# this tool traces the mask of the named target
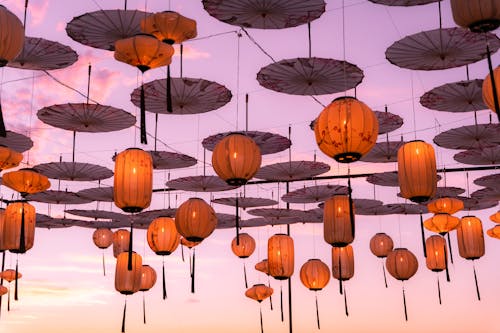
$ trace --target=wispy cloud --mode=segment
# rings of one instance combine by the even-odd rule
[[[209,58],[212,56],[208,52],[196,49],[196,48],[190,45],[184,45],[183,50],[183,56],[184,58],[193,60],[198,59],[204,59]],[[174,57],[179,57],[180,55],[180,47],[176,45],[174,46],[175,50]]]

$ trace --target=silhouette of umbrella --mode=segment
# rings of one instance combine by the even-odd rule
[[[399,148],[405,143],[402,141],[391,141],[387,142],[379,142],[375,144],[375,145],[366,155],[362,156],[360,160],[364,162],[380,163],[397,162],[397,155]]]
[[[480,149],[472,149],[468,150],[455,154],[453,158],[458,162],[465,164],[476,165],[483,165],[500,164],[500,143],[499,145],[488,147],[484,147]]]
[[[276,134],[267,132],[253,131],[247,131],[243,133],[255,141],[255,142],[259,147],[262,155],[277,153],[289,148],[291,145],[291,141],[287,138],[283,136]],[[205,149],[212,151],[216,145],[221,139],[235,132],[226,132],[213,135],[203,139],[202,144]]]
[[[113,202],[114,198],[113,187],[99,187],[95,188],[92,188],[80,190],[81,191],[77,192],[78,196],[94,201]]]
[[[289,162],[282,162],[264,166],[261,167],[254,178],[276,181],[287,181],[310,178],[327,172],[330,170],[330,166],[326,163],[313,161],[293,161]]]
[[[285,202],[290,203],[312,203],[321,202],[326,200],[335,195],[340,195],[338,194],[346,195],[348,192],[348,187],[339,185],[331,185],[319,185],[301,188],[283,195],[281,199]]]
[[[66,191],[52,190],[48,190],[46,191],[27,195],[25,199],[31,201],[54,204],[84,204],[92,202],[92,200],[82,197],[77,194],[73,192]]]
[[[159,170],[173,169],[182,168],[193,166],[197,164],[197,160],[190,156],[179,153],[170,152],[164,151],[149,151],[152,157],[153,161],[153,168]]]
[[[442,0],[368,0],[371,2],[378,4],[390,6],[411,6],[424,5],[440,1]]]
[[[0,145],[7,147],[21,153],[27,151],[33,147],[33,141],[28,137],[24,135],[14,132],[10,131],[6,131],[6,137],[0,136]]]
[[[77,162],[53,162],[49,163],[41,164],[35,166],[34,169],[43,174],[49,178],[54,179],[76,181],[92,181],[106,179],[113,176],[113,172],[109,169],[105,167],[93,164]]]
[[[483,80],[480,79],[461,81],[442,85],[431,90],[422,95],[419,102],[425,107],[432,110],[451,112],[466,112],[482,110],[489,108],[485,104],[482,97],[482,88]]]
[[[243,209],[256,207],[269,206],[278,204],[278,202],[274,200],[265,198],[242,197],[238,197],[238,207],[243,208]],[[224,205],[235,207],[236,205],[236,197],[226,197],[222,198],[212,199],[211,202]]]
[[[500,185],[500,173],[495,173],[497,174],[493,174],[481,177],[474,180],[474,184],[485,187],[492,188],[498,188]]]
[[[478,124],[476,125],[471,125],[458,127],[441,133],[435,136],[434,143],[441,147],[451,149],[480,149],[484,147],[493,146],[500,144],[500,124]]]
[[[173,189],[186,191],[197,192],[214,192],[230,190],[237,188],[238,187],[231,186],[217,176],[189,176],[171,180],[166,182],[166,186]]]

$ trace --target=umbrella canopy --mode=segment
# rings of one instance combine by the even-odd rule
[[[78,42],[84,45],[100,49],[114,51],[114,47],[115,41],[127,38],[132,37],[142,32],[140,28],[141,20],[152,14],[150,13],[134,10],[102,10],[86,13],[72,19],[66,26],[66,31],[69,37]]]
[[[0,136],[0,146],[4,146],[14,150],[21,153],[25,152],[33,147],[33,141],[28,137],[24,135],[14,132],[10,131],[6,131],[6,137]]]
[[[442,1],[440,0],[368,0],[371,2],[378,4],[390,6],[412,6],[423,5],[435,2]]]
[[[453,157],[456,161],[464,164],[477,165],[483,165],[500,164],[500,143],[499,145],[488,147],[484,147],[480,149],[472,149],[461,152],[454,155]]]
[[[329,171],[331,167],[327,164],[322,162],[310,161],[291,161],[289,162],[284,162],[263,166],[259,170],[256,174],[255,178],[273,181],[287,181],[305,179],[320,175]]]
[[[405,143],[402,141],[390,141],[386,142],[379,142],[375,144],[375,145],[366,155],[362,156],[360,160],[365,162],[380,163],[397,162],[397,156],[399,148]]]
[[[95,221],[82,221],[77,225],[80,227],[95,229],[100,228],[105,228],[114,229],[126,227],[130,226],[130,223],[122,221],[102,221],[96,220],[98,221],[93,220]]]
[[[353,203],[356,210],[361,209],[361,210],[368,209],[379,206],[383,205],[383,202],[379,200],[372,199],[358,198],[353,198]],[[322,218],[323,214],[324,203],[323,202],[318,205],[319,209],[320,208],[321,212],[318,210],[310,210],[313,212],[321,215]]]
[[[474,180],[474,184],[485,187],[492,188],[498,188],[500,185],[500,173],[495,173],[497,174],[493,174],[481,177]]]
[[[285,59],[262,68],[257,74],[257,79],[261,86],[274,91],[295,95],[318,95],[331,94],[345,91],[356,87],[362,80],[364,76],[363,72],[356,65],[343,61],[332,59],[311,57],[313,58],[303,58]]]
[[[217,224],[216,229],[224,229],[235,228],[236,226],[236,216],[232,214],[218,213],[216,213],[217,219]],[[239,220],[241,221],[241,219],[239,216]]]
[[[367,182],[368,182],[375,185],[383,186],[398,187],[399,185],[398,175],[397,171],[393,171],[391,172],[386,172],[378,173],[371,175],[366,178]]]
[[[493,146],[500,144],[500,124],[480,124],[474,125],[463,126],[446,131],[439,134],[433,139],[434,143],[441,147],[451,149],[480,149],[484,147]]]
[[[166,182],[166,186],[173,189],[194,192],[214,192],[232,190],[238,187],[228,185],[225,181],[216,176],[189,176],[171,180]]]
[[[145,83],[142,87],[144,88],[145,104],[146,110],[150,112],[160,114],[183,114],[183,115],[204,113],[218,109],[224,106],[231,100],[232,96],[231,92],[224,86],[218,83],[202,79],[188,78],[171,78],[171,89],[172,113],[167,112],[167,79],[160,79]],[[131,97],[132,103],[140,108],[141,98],[141,86],[132,92]]]
[[[439,70],[459,67],[479,61],[486,58],[486,50],[485,37],[488,40],[491,52],[495,53],[500,46],[500,41],[495,35],[490,33],[482,34],[477,34],[462,28],[445,28],[426,31],[405,37],[391,45],[386,51],[386,58],[393,64],[399,67],[416,70]]]
[[[291,141],[287,138],[278,134],[271,133],[267,132],[253,131],[249,131],[245,132],[242,132],[253,140],[259,147],[262,155],[277,153],[289,148],[291,145]],[[235,133],[233,132],[226,132],[213,135],[203,139],[202,144],[204,148],[212,152],[219,141],[228,135]]]
[[[442,85],[431,90],[422,95],[419,102],[425,107],[432,110],[451,112],[467,112],[487,109],[482,97],[482,88],[483,80],[480,79],[461,81]]]
[[[85,204],[93,201],[89,199],[84,197],[79,196],[77,193],[65,191],[47,190],[47,191],[30,194],[26,196],[26,200],[52,204]]]
[[[8,62],[7,66],[20,69],[35,70],[52,70],[65,68],[70,66],[78,60],[78,56],[76,52],[68,46],[62,44],[57,42],[48,40],[41,38],[25,37],[23,50],[21,52],[14,60]]]
[[[320,17],[325,12],[325,2],[322,0],[311,0],[307,1],[299,0],[203,0],[202,2],[205,10],[213,17],[223,22],[233,25],[240,26],[245,28],[268,29],[280,29],[298,26],[312,21]]]
[[[496,201],[500,201],[500,188],[496,187],[498,188],[486,188],[478,190],[472,193],[471,192],[471,197],[480,200],[485,200],[492,201],[490,200]]]
[[[167,208],[163,209],[160,209],[144,211],[134,216],[143,219],[148,219],[152,220],[161,217],[175,217],[175,214],[177,209],[175,208]]]
[[[182,168],[193,166],[197,164],[197,160],[190,156],[184,154],[164,151],[149,151],[152,157],[153,161],[153,168],[158,170],[162,170]]]
[[[402,207],[398,206],[379,205],[379,206],[368,207],[364,208],[356,208],[355,213],[357,215],[379,216],[382,215],[400,214],[403,212]]]
[[[129,216],[121,213],[102,210],[91,210],[75,209],[71,209],[69,210],[65,210],[65,212],[72,215],[90,218],[99,219],[113,220],[120,221],[128,221]]]
[[[268,208],[258,208],[250,210],[247,212],[251,215],[274,219],[289,218],[293,218],[300,217],[303,212],[304,211],[293,209]]]
[[[398,115],[395,114],[387,111],[372,111],[374,112],[377,119],[378,120],[379,128],[378,134],[383,134],[391,132],[401,127],[404,123],[403,118]]]
[[[278,204],[278,202],[274,200],[265,198],[243,197],[238,197],[238,207],[245,209],[250,208],[266,206],[270,206]],[[211,202],[224,205],[235,207],[236,205],[236,197],[226,197],[222,198],[212,199]]]
[[[427,206],[423,205],[414,204],[402,203],[394,203],[392,204],[386,204],[387,207],[392,209],[393,208],[398,211],[397,212],[396,214],[412,215],[419,214],[424,214],[428,213],[428,211]]]
[[[460,199],[464,204],[464,211],[473,211],[487,209],[492,208],[498,205],[498,200],[488,198],[478,199],[480,198],[468,197],[457,197],[457,199]]]
[[[303,222],[303,219],[299,217],[276,218],[266,217],[256,217],[258,218],[253,218],[241,221],[240,224],[241,227],[255,227],[270,226],[285,225]]]
[[[60,218],[51,218],[50,220],[41,222],[37,221],[36,222],[36,227],[38,228],[53,229],[66,228],[70,227],[79,226],[83,223],[82,222],[81,220],[74,219]]]
[[[114,196],[113,187],[99,187],[95,188],[92,188],[81,190],[77,193],[78,196],[94,201],[113,202],[114,200]]]
[[[51,179],[67,180],[72,181],[91,181],[107,179],[113,176],[113,172],[109,169],[105,167],[93,164],[77,162],[52,162],[50,163],[40,164],[35,166],[34,169]]]
[[[282,201],[289,203],[315,203],[324,201],[335,195],[339,195],[340,194],[345,195],[349,192],[347,186],[335,185],[319,185],[301,188],[297,190],[288,193],[282,196]]]

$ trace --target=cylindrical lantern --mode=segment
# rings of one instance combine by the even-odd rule
[[[499,211],[495,213],[490,216],[490,220],[495,223],[500,224],[500,211]]]
[[[441,213],[452,214],[456,213],[464,208],[464,204],[462,200],[455,198],[447,197],[443,197],[434,200],[427,204],[428,211],[436,214]]]
[[[327,285],[330,279],[330,271],[328,266],[323,262],[319,259],[310,259],[301,267],[300,274],[300,279],[303,285],[310,290],[316,291],[321,290]]]
[[[257,301],[260,303],[261,302],[272,295],[273,293],[273,289],[263,284],[256,284],[250,288],[245,292],[245,296]]]
[[[148,227],[147,234],[147,238],[148,244],[152,251],[159,255],[169,255],[176,250],[180,243],[180,235],[177,231],[174,220],[169,217],[160,217],[153,220]]]
[[[144,34],[139,34],[135,36],[115,41],[115,47],[114,58],[119,61],[136,67],[143,73],[150,69],[169,65],[171,62],[171,58],[174,53],[174,50],[172,46],[162,42],[152,35]]]
[[[332,276],[336,279],[345,281],[351,279],[354,275],[354,255],[352,246],[348,245],[344,247],[332,247]]]
[[[230,185],[235,186],[240,186],[246,184],[257,172],[261,164],[261,154],[260,149],[254,141],[254,140],[242,133],[234,133],[225,137],[218,142],[213,151],[212,158],[212,166],[219,177],[224,180]]]
[[[158,39],[168,44],[181,43],[186,40],[194,38],[197,36],[196,21],[183,16],[176,12],[170,11],[165,11],[160,13],[156,13],[148,16],[141,21],[141,30],[146,33],[153,35]]]
[[[446,240],[441,236],[437,235],[433,235],[426,239],[425,243],[426,249],[426,265],[428,269],[435,272],[439,272],[445,270],[447,266],[447,253]]]
[[[494,95],[493,87],[492,86],[492,81],[489,73],[483,81],[482,90],[482,95],[484,103],[488,106],[489,109],[495,112]],[[495,82],[497,96],[500,96],[500,66],[498,66],[494,69],[493,74]]]
[[[140,290],[141,285],[142,273],[142,257],[138,254],[132,251],[132,268],[130,271],[128,268],[128,260],[129,252],[123,252],[118,255],[117,260],[115,274],[115,289],[122,294],[130,295]]]
[[[217,217],[213,208],[202,199],[200,198],[190,198],[179,206],[176,212],[175,223],[178,232],[189,241],[199,242],[206,238],[214,231],[217,224]]]
[[[454,216],[444,213],[439,213],[424,221],[424,226],[427,230],[444,235],[449,232],[457,228],[460,223],[460,219]]]
[[[340,97],[336,99],[323,110],[318,117],[314,127],[316,141],[321,151],[330,157],[333,157],[337,162],[346,163],[357,161],[364,155],[370,151],[375,144],[378,136],[378,121],[374,113],[367,105],[353,97]]]
[[[138,148],[129,148],[117,155],[115,159],[114,182],[114,202],[116,206],[129,213],[134,213],[139,212],[150,206],[152,196],[153,164],[151,155],[143,150]]]
[[[377,233],[371,238],[370,243],[370,249],[372,253],[376,256],[380,258],[385,258],[392,250],[394,245],[391,237],[384,233]]]
[[[113,242],[113,232],[108,228],[106,228],[102,227],[104,228],[99,228],[94,231],[93,236],[93,241],[96,246],[101,249],[105,249],[109,247]]]
[[[292,276],[294,269],[294,244],[293,239],[285,234],[275,234],[268,239],[268,264],[269,274],[278,280],[285,280]]]
[[[117,258],[119,254],[125,251],[128,251],[129,247],[130,237],[130,233],[128,230],[124,229],[120,229],[116,231],[115,231],[112,238],[113,248],[113,254],[115,258]]]
[[[324,212],[323,217],[324,237],[325,241],[335,247],[343,247],[353,242],[354,238],[354,220],[354,212],[350,213],[349,197],[346,195],[336,195],[325,201],[323,210]]]
[[[8,205],[5,211],[5,218],[3,234],[3,246],[7,249],[14,253],[24,253],[33,247],[35,234],[35,228],[36,216],[35,207],[26,202],[13,202]]]
[[[494,227],[487,230],[487,232],[488,236],[489,236],[496,239],[500,239],[500,225],[495,225]]]
[[[3,174],[2,179],[2,184],[18,192],[23,196],[44,191],[50,188],[50,182],[47,177],[41,174],[37,170],[26,168],[15,171],[10,172]]]
[[[256,270],[266,274],[267,275],[269,275],[269,269],[268,260],[266,259],[264,259],[259,262],[255,264],[255,268]]]
[[[454,20],[457,25],[469,29],[474,32],[486,32],[495,30],[500,24],[500,3],[496,0],[451,0],[451,8]]]
[[[147,291],[149,290],[155,285],[157,278],[156,272],[151,266],[147,265],[142,265],[141,272],[141,280],[140,287],[139,291]]]
[[[246,233],[243,233],[239,235],[239,245],[237,245],[237,241],[236,237],[232,240],[231,245],[231,249],[234,254],[240,258],[246,258],[250,257],[253,253],[256,247],[256,243],[253,237]]]
[[[415,255],[406,248],[396,248],[387,255],[386,262],[386,267],[388,272],[396,279],[404,281],[409,279],[417,272],[418,268],[418,261]]]
[[[15,167],[17,167],[22,160],[24,156],[20,153],[7,147],[0,145],[0,171]]]
[[[434,149],[431,145],[419,140],[406,143],[398,149],[398,178],[401,194],[401,196],[417,203],[425,202],[434,196],[436,192],[437,184],[436,162]]]
[[[484,237],[481,220],[474,216],[466,216],[461,218],[461,222],[457,230],[457,238],[459,251],[459,255],[463,258],[470,260],[480,259],[485,253],[485,246]]]
[[[0,5],[0,67],[5,66],[10,61],[15,59],[23,49],[24,43],[24,29],[23,25],[19,19],[3,5]]]

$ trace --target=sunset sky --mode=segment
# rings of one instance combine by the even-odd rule
[[[475,262],[481,293],[481,302],[476,297],[472,263],[459,257],[455,232],[451,234],[454,262],[450,267],[451,282],[447,283],[444,273],[439,273],[443,304],[438,303],[435,273],[426,269],[421,246],[419,219],[417,215],[390,215],[380,217],[356,216],[355,277],[345,284],[349,303],[349,317],[345,317],[343,296],[338,293],[338,280],[332,280],[318,295],[322,332],[334,332],[497,332],[496,316],[498,311],[500,242],[486,236],[486,255]],[[291,126],[292,160],[318,160],[331,165],[330,175],[347,174],[347,165],[340,165],[319,151],[309,124],[324,108],[310,97],[282,94],[260,87],[255,73],[272,62],[245,34],[238,38],[239,28],[218,21],[203,10],[201,0],[128,1],[128,8],[157,12],[171,9],[198,22],[198,39],[185,43],[184,76],[214,81],[226,86],[233,94],[232,101],[218,110],[198,115],[160,115],[158,149],[184,153],[199,160],[195,167],[154,172],[154,188],[162,188],[168,179],[204,174],[202,140],[209,135],[245,128],[245,93],[250,95],[248,129],[277,133],[286,137]],[[437,4],[404,8],[377,5],[365,0],[328,0],[325,13],[312,24],[312,56],[348,60],[364,70],[364,79],[357,89],[357,97],[375,110],[387,109],[404,118],[404,126],[388,135],[391,140],[413,140],[415,136],[431,144],[434,136],[449,129],[474,123],[473,113],[446,113],[426,109],[419,104],[420,95],[437,86],[466,79],[465,67],[440,71],[412,71],[394,66],[385,59],[385,50],[394,42],[408,35],[440,27]],[[19,257],[20,282],[19,301],[11,301],[11,312],[6,311],[7,298],[3,296],[0,332],[17,333],[34,332],[120,332],[124,297],[114,290],[114,260],[111,248],[105,250],[107,275],[102,275],[101,252],[92,242],[92,230],[74,227],[63,229],[37,229],[34,249]],[[196,249],[196,294],[190,294],[188,252],[185,248],[186,261],[182,262],[180,249],[165,259],[168,299],[162,301],[161,260],[147,246],[144,230],[134,233],[134,250],[143,256],[143,262],[156,268],[159,278],[155,287],[146,293],[147,325],[142,322],[142,292],[127,297],[127,332],[242,332],[259,332],[259,304],[244,296],[243,262],[229,250],[235,230],[217,230]],[[139,110],[130,101],[130,93],[140,85],[141,75],[136,69],[115,60],[112,53],[79,44],[66,35],[65,26],[73,17],[101,9],[124,9],[122,0],[63,1],[59,0],[30,0],[28,9],[26,35],[54,40],[71,47],[79,54],[79,60],[69,68],[50,72],[56,79],[81,92],[86,93],[88,64],[92,65],[90,98],[100,103],[124,109],[139,117]],[[4,67],[1,72],[1,100],[7,129],[29,135],[35,146],[23,156],[28,166],[61,160],[71,161],[72,133],[43,124],[36,116],[38,109],[55,104],[86,102],[84,98],[43,73]],[[322,224],[293,224],[290,229],[295,242],[295,272],[293,278],[293,323],[295,332],[316,332],[314,293],[302,286],[299,277],[300,266],[311,258],[319,258],[331,267],[331,248],[323,241]],[[401,282],[388,276],[389,289],[384,286],[380,260],[369,252],[369,239],[381,230],[392,237],[396,247],[406,247],[418,257],[419,271],[405,284],[409,321],[404,321]],[[97,164],[113,169],[112,154],[131,147],[153,150],[153,138],[146,147],[140,144],[138,129],[130,128],[119,132],[76,135],[76,161]],[[307,25],[281,30],[247,29],[256,42],[276,60],[308,56]],[[255,263],[267,257],[267,237],[287,229],[277,226],[245,229],[257,242],[257,250],[246,262],[249,284],[267,283],[267,277],[253,269]],[[353,179],[353,195],[357,198],[375,198],[386,203],[406,202],[397,196],[399,188],[373,186],[361,178]],[[279,300],[280,281],[272,280],[274,311],[267,301],[262,303],[265,332],[288,332],[287,314],[283,324],[280,319]],[[225,193],[154,193],[151,209],[175,207],[194,195],[206,199],[233,196],[242,189]],[[468,188],[470,193],[480,188],[471,181],[495,171],[470,172],[468,184],[465,173],[449,173],[438,185]],[[277,199],[285,193],[285,184],[247,185],[245,195]],[[395,171],[396,163],[377,164],[358,162],[351,165],[351,173]],[[456,152],[435,146],[439,169],[465,166],[452,159]],[[97,182],[52,181],[52,187],[75,191],[98,186]],[[65,207],[35,203],[38,212],[62,218]],[[485,78],[488,63],[484,60],[469,66],[470,78]],[[24,0],[8,0],[0,2],[23,20]],[[449,0],[442,1],[443,27],[454,27]],[[289,151],[263,156],[263,165],[287,161]],[[498,207],[472,213],[481,218],[485,231],[493,226],[488,217],[497,211]],[[318,184],[346,184],[345,180],[291,183],[291,190]],[[166,77],[166,68],[147,71],[144,82]],[[171,66],[173,77],[179,77],[179,59],[177,51]],[[488,123],[492,111],[477,112],[478,123]],[[325,105],[343,93],[316,97]],[[7,253],[6,268],[14,268],[17,256]],[[96,209],[96,203],[66,207],[66,209]],[[148,112],[147,129],[154,134],[154,115]],[[230,207],[214,205],[216,212],[235,213]],[[2,185],[1,192],[4,198],[11,198],[14,193]],[[294,209],[313,209],[316,204],[295,204]],[[118,212],[118,208],[108,202],[98,207]],[[205,171],[208,176],[216,174],[208,164]],[[101,185],[113,185],[111,178],[103,181]],[[500,58],[494,54],[493,65],[498,65]],[[243,219],[253,217],[242,211]],[[343,25],[345,29],[345,50],[343,40]],[[288,293],[283,283],[285,301]],[[238,69],[238,42],[240,56]]]

